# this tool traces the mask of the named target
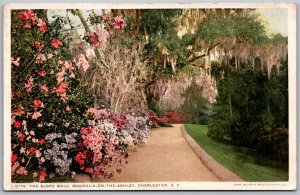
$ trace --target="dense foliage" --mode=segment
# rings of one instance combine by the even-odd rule
[[[280,150],[267,150],[267,148],[273,148],[273,141],[266,141],[267,136],[275,136],[278,134],[276,128],[288,128],[288,88],[287,61],[282,61],[281,69],[278,76],[274,69],[272,73],[271,79],[269,80],[267,75],[263,73],[258,69],[254,70],[245,64],[239,71],[235,71],[233,66],[228,66],[225,71],[224,79],[221,79],[218,84],[218,93],[217,102],[214,104],[212,118],[209,125],[209,136],[221,140],[228,140],[230,143],[242,146],[246,146],[259,149],[263,153],[267,151],[271,153],[275,153],[279,152],[287,155],[287,149],[286,144],[288,143],[287,136],[283,138],[281,145],[285,143]],[[286,156],[280,159],[288,159]],[[267,143],[270,146],[266,147]]]

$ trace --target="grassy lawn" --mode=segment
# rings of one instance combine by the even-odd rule
[[[277,162],[266,159],[259,159],[259,161],[270,165],[268,166],[258,164],[258,159],[253,150],[246,148],[233,146],[215,141],[208,137],[207,134],[208,129],[206,125],[202,125],[186,124],[185,126],[187,131],[203,149],[221,164],[230,170],[238,175],[243,179],[247,181],[288,181],[288,170],[283,168],[274,168]]]

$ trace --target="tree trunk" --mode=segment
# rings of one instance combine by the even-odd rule
[[[75,13],[76,13],[85,29],[85,31],[89,34],[91,32],[88,25],[85,20],[82,14],[82,11],[78,9],[77,9]],[[98,59],[100,58],[100,54],[98,50],[99,49],[94,48],[96,49],[94,50],[97,58]]]

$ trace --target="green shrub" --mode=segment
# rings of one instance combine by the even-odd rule
[[[163,123],[162,127],[173,127],[172,124],[168,123]]]
[[[288,129],[286,128],[277,128],[273,133],[259,137],[258,139],[257,150],[260,153],[265,154],[274,159],[277,159],[282,162],[287,162],[288,160],[289,155],[288,146],[289,146],[288,139]]]

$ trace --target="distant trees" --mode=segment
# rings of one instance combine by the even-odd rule
[[[184,122],[186,123],[207,124],[209,115],[209,113],[210,107],[209,109],[210,104],[208,100],[202,96],[202,87],[197,84],[196,83],[193,79],[192,83],[188,89],[182,94],[182,98],[184,98],[184,102],[180,108],[179,107],[179,111]]]

